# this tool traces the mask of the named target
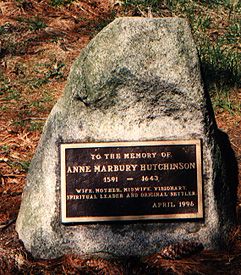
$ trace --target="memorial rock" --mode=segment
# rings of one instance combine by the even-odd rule
[[[46,258],[54,258],[69,253],[76,253],[82,255],[96,255],[100,252],[103,257],[115,256],[146,255],[157,251],[164,246],[183,240],[201,242],[205,248],[216,248],[225,243],[225,236],[234,220],[232,189],[228,182],[220,148],[220,134],[217,129],[208,97],[202,86],[198,57],[189,26],[185,20],[178,18],[119,18],[103,29],[88,45],[82,52],[72,67],[64,93],[53,109],[47,121],[36,153],[31,163],[16,227],[18,233],[25,246],[35,257]]]

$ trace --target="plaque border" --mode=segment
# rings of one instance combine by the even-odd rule
[[[190,219],[201,219],[204,217],[203,208],[203,197],[202,174],[202,162],[201,139],[193,139],[189,140],[168,140],[146,141],[129,141],[111,142],[79,143],[68,143],[60,144],[60,151],[61,173],[61,223],[74,223],[88,222],[123,221],[136,221],[153,220]],[[156,146],[158,145],[195,145],[196,147],[197,185],[198,209],[196,213],[167,214],[151,215],[140,215],[118,216],[104,216],[70,217],[66,217],[66,175],[65,152],[66,149],[83,148],[111,147],[142,146]]]

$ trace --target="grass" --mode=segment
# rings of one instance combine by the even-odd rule
[[[55,6],[55,7],[68,5],[72,3],[73,2],[75,1],[73,0],[50,0],[50,5]]]
[[[224,112],[225,111],[232,115],[238,114],[236,115],[241,115],[241,102],[235,100],[235,97],[230,90],[222,90],[218,89],[212,96],[212,102],[214,110],[215,110],[220,113]]]
[[[133,8],[135,6],[141,6],[139,7],[143,9],[147,8],[150,8],[155,11],[157,11],[163,4],[163,2],[159,0],[132,0],[127,0],[123,1],[124,6]]]
[[[1,44],[0,57],[3,57],[7,55],[25,55],[31,43],[32,42],[30,38],[27,38],[27,35],[29,32],[34,33],[48,26],[39,16],[29,17],[17,16],[15,20],[17,24],[12,24],[14,23],[7,22],[1,26],[0,25]],[[25,34],[26,38],[24,39]]]
[[[226,86],[229,87],[238,86],[240,85],[239,81],[241,76],[241,66],[240,64],[241,54],[237,51],[224,47],[225,44],[221,41],[219,41],[215,44],[211,43],[209,40],[205,40],[198,48],[202,66],[204,79],[207,85],[211,90],[215,87],[221,88]]]
[[[24,23],[29,27],[27,28],[31,31],[36,31],[41,29],[47,27],[47,26],[44,21],[40,18],[38,17],[26,18],[22,17],[18,17],[17,19],[20,23]]]
[[[42,131],[43,125],[44,127],[44,122],[30,122],[29,131]]]
[[[18,169],[23,172],[27,172],[29,168],[30,162],[31,161],[12,161],[8,160],[7,162],[9,166],[10,166],[15,169]]]
[[[54,80],[58,80],[64,78],[64,75],[62,69],[63,69],[65,65],[63,62],[59,61],[59,62],[43,64],[38,64],[36,69],[36,73],[40,68],[40,73],[42,73],[43,74],[36,79],[34,79],[30,82],[32,82],[31,86],[34,88],[38,88],[54,79]]]
[[[10,100],[14,100],[19,101],[21,98],[21,94],[15,89],[14,89],[10,83],[6,81],[1,81],[0,92],[0,96],[4,96],[2,98],[2,100],[6,101]]]
[[[2,145],[1,147],[0,145],[0,150],[4,151],[5,153],[9,153],[10,151],[10,146],[8,145]]]
[[[226,33],[224,38],[226,43],[230,44],[234,44],[239,43],[241,30],[241,22],[235,22],[231,24],[228,28],[228,29],[227,33]]]

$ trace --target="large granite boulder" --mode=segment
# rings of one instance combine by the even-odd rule
[[[168,244],[184,240],[200,241],[207,248],[215,248],[224,242],[225,234],[234,220],[233,204],[235,199],[230,199],[231,190],[226,180],[225,169],[223,165],[217,130],[209,102],[202,85],[198,57],[189,26],[184,19],[174,18],[151,19],[147,18],[118,18],[101,31],[88,45],[74,63],[63,95],[54,107],[47,121],[38,147],[31,164],[16,226],[17,231],[26,248],[36,257],[45,258],[54,258],[67,253],[94,254],[101,252],[103,256],[114,255],[147,255]],[[60,169],[59,144],[64,143],[122,141],[175,140],[183,139],[202,139],[203,169],[204,218],[200,220],[165,222],[161,221],[81,224],[65,225],[61,223],[60,212]]]

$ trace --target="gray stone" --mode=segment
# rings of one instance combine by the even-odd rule
[[[58,257],[66,253],[91,254],[102,253],[103,256],[114,255],[146,255],[156,251],[167,244],[183,240],[201,241],[206,248],[216,248],[224,242],[224,237],[233,221],[232,202],[229,197],[230,189],[226,182],[217,139],[218,133],[207,96],[202,86],[198,57],[189,26],[184,19],[176,18],[151,19],[143,18],[119,18],[102,30],[88,45],[74,63],[63,95],[54,107],[47,121],[36,153],[32,161],[26,183],[16,227],[18,233],[25,246],[35,257],[46,258]],[[203,144],[203,174],[205,217],[202,221],[176,222],[169,223],[161,222],[96,224],[74,225],[63,225],[60,220],[60,174],[59,143],[120,141],[175,140],[177,139],[201,139]]]

